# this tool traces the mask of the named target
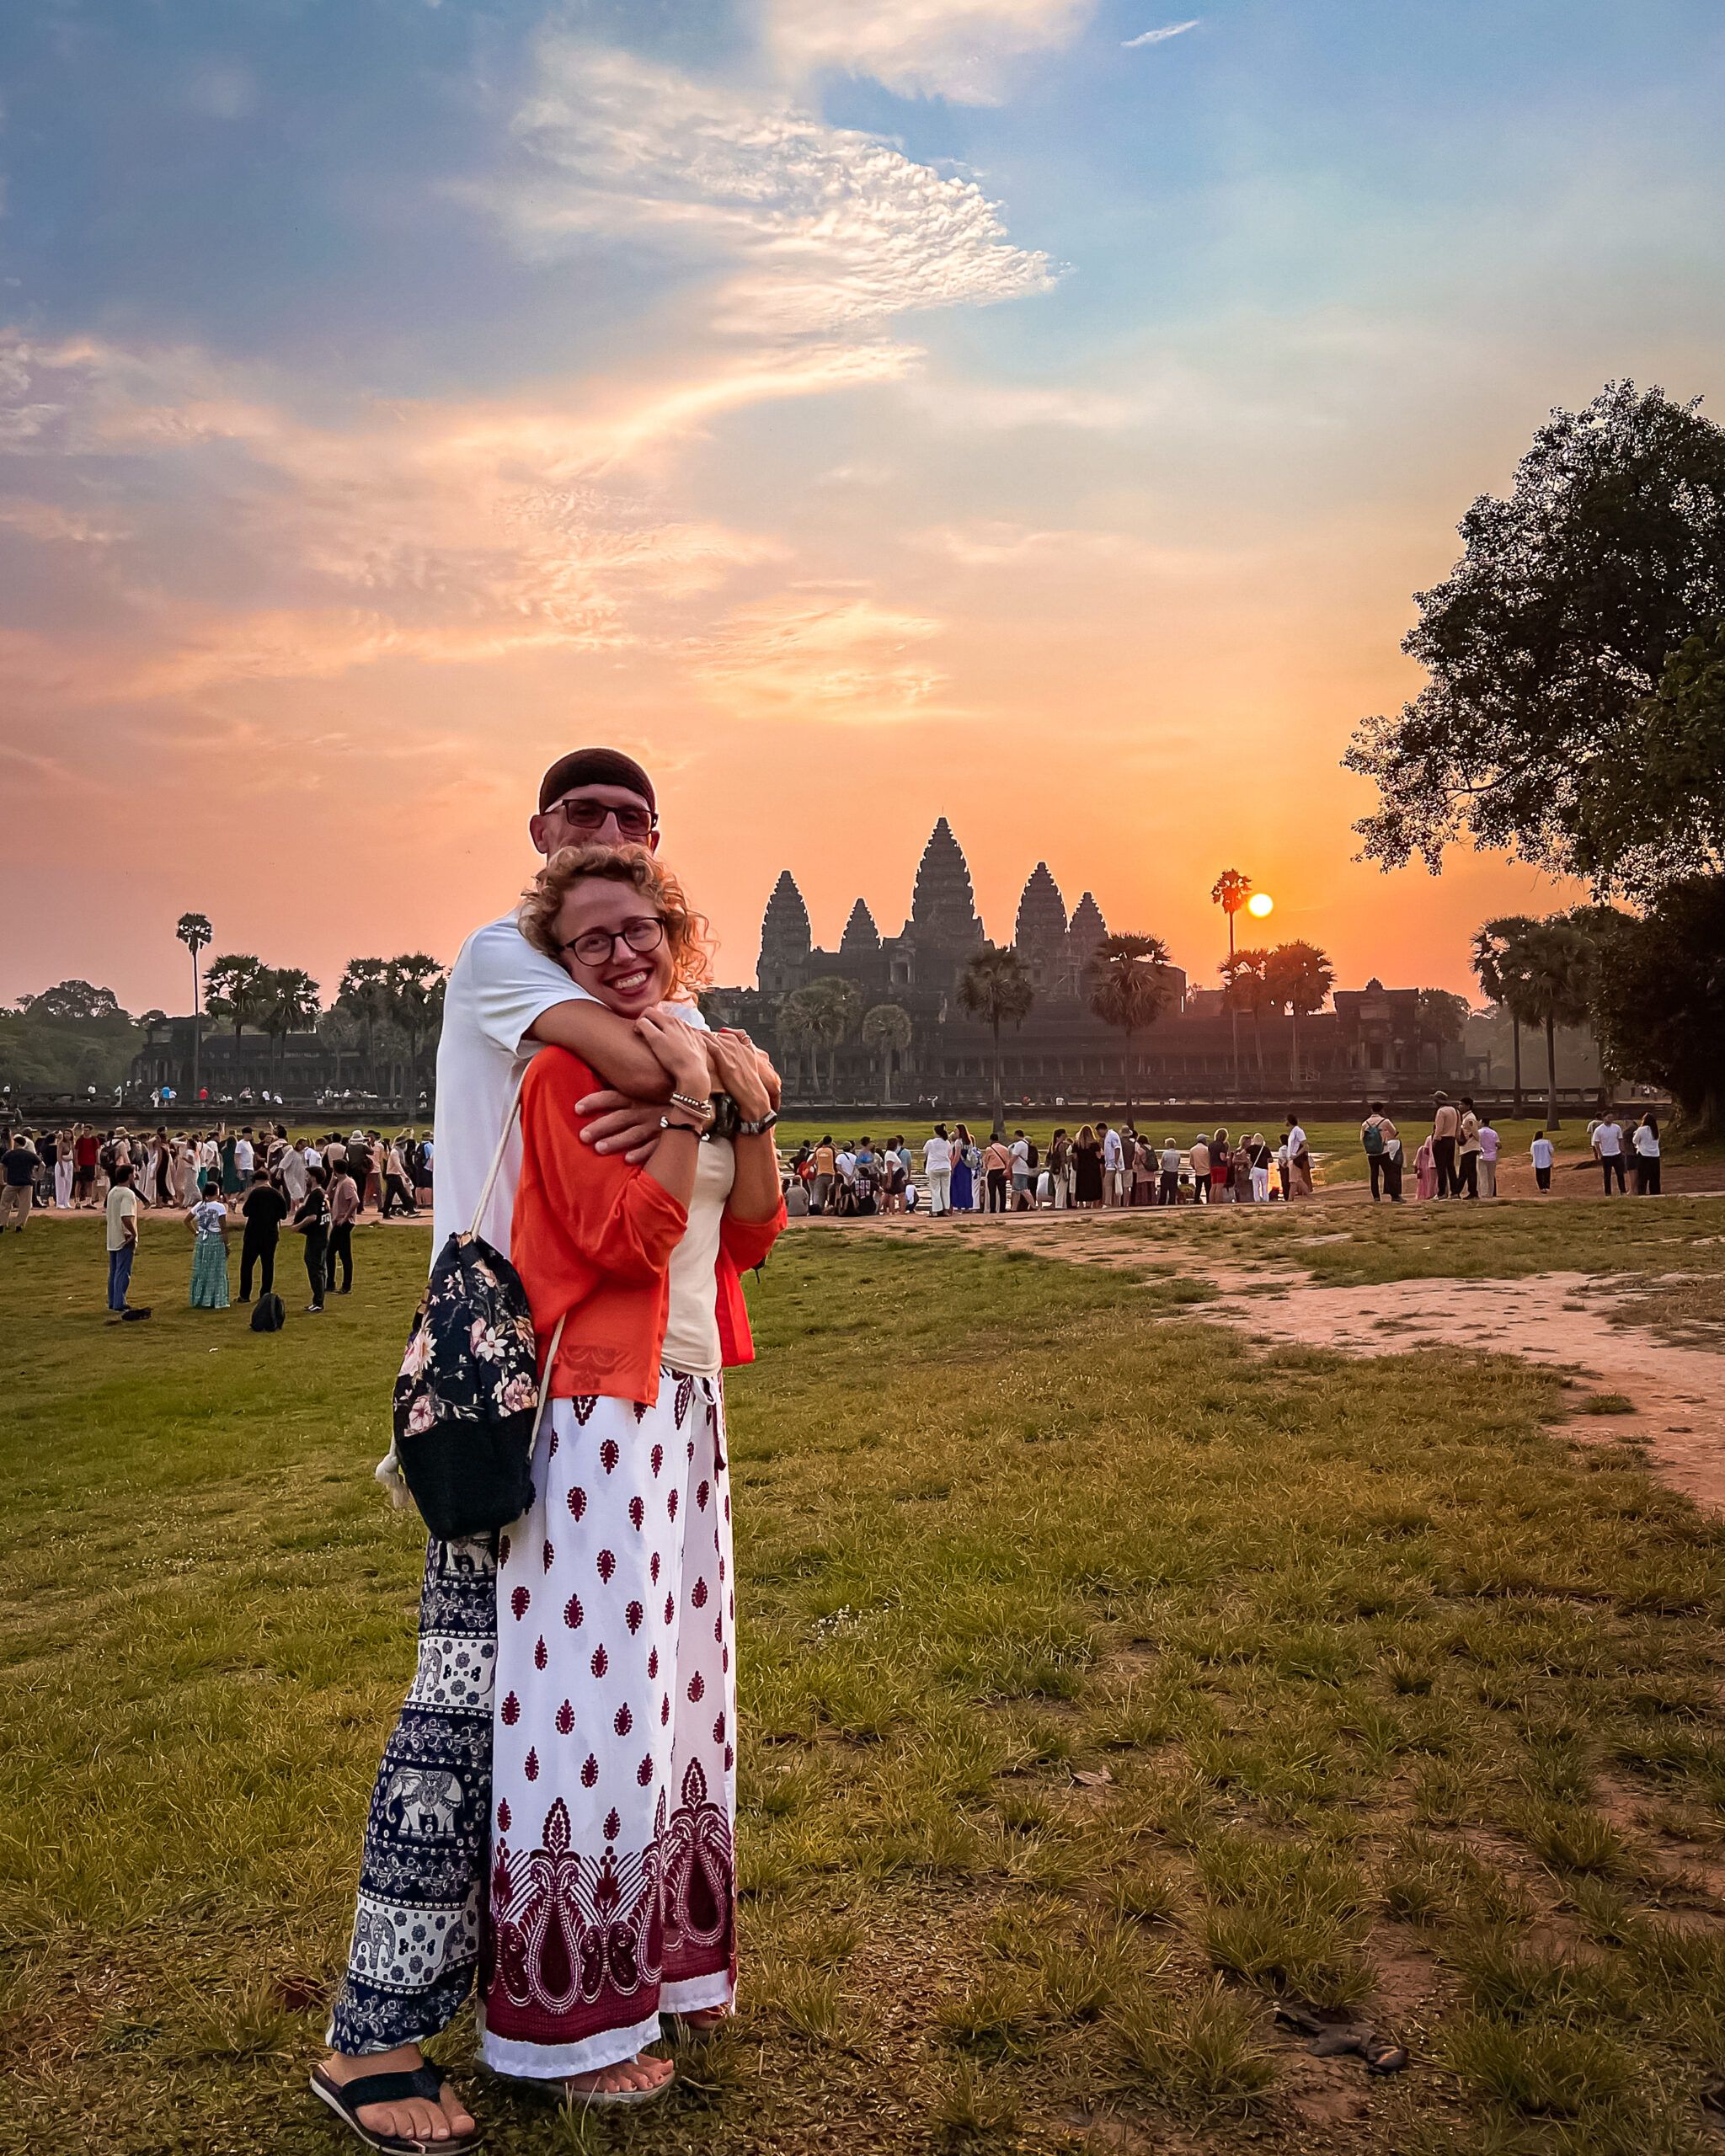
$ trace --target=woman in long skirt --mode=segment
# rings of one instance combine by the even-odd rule
[[[222,1310],[230,1306],[227,1257],[228,1213],[219,1195],[212,1195],[196,1203],[187,1214],[187,1224],[194,1240],[190,1300],[192,1307]]]
[[[973,1173],[969,1156],[974,1149],[974,1141],[964,1123],[956,1124],[953,1149],[951,1205],[954,1212],[968,1212],[974,1209]]]
[[[533,1465],[534,1503],[499,1545],[491,1888],[480,1973],[483,2057],[497,2073],[559,2083],[584,2104],[640,2103],[662,2092],[672,2069],[645,2054],[665,2012],[711,2023],[729,2013],[734,1988],[735,1607],[721,1369],[749,1353],[738,1274],[764,1259],[784,1219],[766,1095],[751,1048],[740,1034],[698,1035],[657,1007],[702,978],[703,953],[679,887],[645,851],[587,848],[553,856],[521,911],[523,931],[611,1009],[638,1021],[676,1082],[660,1145],[643,1170],[580,1145],[575,1105],[597,1082],[587,1066],[563,1049],[542,1049],[530,1065],[521,1097],[523,1166],[510,1244],[551,1367]],[[734,1142],[706,1136],[713,1086],[731,1092],[745,1121]]]

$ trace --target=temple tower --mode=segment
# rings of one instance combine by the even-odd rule
[[[937,954],[960,961],[985,942],[983,926],[975,910],[973,887],[965,859],[945,817],[940,817],[928,841],[917,871],[910,926],[921,960]]]
[[[841,955],[851,958],[872,958],[879,955],[881,948],[881,937],[867,904],[860,896],[856,901],[846,922],[841,942]]]
[[[782,995],[801,986],[806,978],[812,945],[812,931],[805,903],[789,870],[782,872],[773,889],[764,914],[756,979],[763,994]]]
[[[1068,921],[1063,899],[1045,862],[1039,862],[1026,883],[1019,902],[1014,931],[1014,945],[1039,995],[1055,992],[1064,969]]]
[[[1107,925],[1091,892],[1086,890],[1074,910],[1065,938],[1065,965],[1069,993],[1083,994],[1089,964],[1108,934]]]

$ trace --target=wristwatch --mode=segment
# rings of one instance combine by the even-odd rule
[[[772,1129],[779,1119],[777,1111],[770,1107],[763,1118],[752,1121],[738,1120],[735,1134],[740,1137],[753,1137],[764,1134]]]

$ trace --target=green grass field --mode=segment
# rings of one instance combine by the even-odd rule
[[[1519,1365],[1430,1351],[1369,1365],[1151,1317],[1166,1303],[1132,1277],[924,1240],[818,1231],[790,1235],[752,1293],[764,1360],[732,1382],[743,1700],[743,1987],[738,2021],[696,2053],[671,2104],[625,2123],[572,2121],[483,2082],[469,2082],[497,2150],[814,2151],[1348,2148],[1380,2156],[1671,2156],[1715,2148],[1725,2082],[1724,1529],[1653,1483],[1630,1450],[1559,1441],[1560,1381]],[[0,1315],[8,1345],[0,1833],[0,2151],[326,2152],[340,2143],[303,2089],[345,1938],[360,1826],[379,1748],[410,1673],[420,1540],[370,1484],[393,1368],[426,1255],[422,1231],[364,1230],[356,1294],[273,1338],[185,1305],[185,1236],[148,1220],[135,1291],[150,1325],[105,1327],[96,1224],[40,1225],[0,1246]],[[1358,2060],[1316,2061],[1273,2021],[1278,1999],[1356,2010],[1413,2050],[1405,2075],[1369,2083]],[[1421,1225],[1421,1265],[1526,1269],[1522,1207]],[[1725,1226],[1725,1203],[1650,1208],[1635,1233],[1700,1250]],[[1603,1259],[1637,1209],[1573,1206],[1570,1247]],[[1391,1225],[1365,1222],[1355,1261],[1377,1268]],[[468,2074],[472,2036],[460,2024],[442,2056]]]

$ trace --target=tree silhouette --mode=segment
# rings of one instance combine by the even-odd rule
[[[223,954],[211,962],[205,974],[206,1012],[232,1023],[237,1043],[245,1026],[260,1027],[268,1000],[265,986],[269,971],[256,956],[249,954]]]
[[[911,1017],[902,1006],[893,1002],[874,1006],[866,1012],[861,1023],[860,1038],[879,1056],[882,1105],[890,1101],[892,1053],[901,1052],[910,1044],[912,1030]]]
[[[192,1010],[193,1037],[193,1076],[191,1091],[195,1102],[201,1096],[201,997],[199,963],[200,953],[210,943],[214,931],[208,917],[200,913],[189,912],[180,915],[175,929],[176,938],[183,942],[191,954],[194,973],[194,995]]]
[[[1090,1009],[1096,1016],[1125,1035],[1126,1111],[1129,1120],[1133,1114],[1135,1072],[1134,1047],[1136,1034],[1152,1023],[1172,997],[1169,949],[1162,937],[1124,932],[1107,936],[1094,954],[1087,970],[1086,985]]]
[[[1231,1011],[1247,1010],[1252,1019],[1255,1059],[1260,1090],[1266,1085],[1261,1022],[1263,1013],[1277,1006],[1270,991],[1267,975],[1271,953],[1265,947],[1248,947],[1239,950],[1221,967],[1225,997]]]
[[[1511,1022],[1514,1113],[1519,1117],[1523,1108],[1523,1083],[1519,1035],[1522,1026],[1537,1023],[1530,1005],[1520,993],[1518,969],[1519,961],[1510,957],[1528,931],[1537,924],[1528,915],[1506,915],[1487,921],[1475,935],[1471,947],[1471,965],[1484,994],[1509,1014]]]
[[[1297,1090],[1300,1082],[1298,1026],[1300,1017],[1315,1014],[1322,1006],[1334,985],[1334,971],[1325,953],[1305,940],[1294,940],[1271,948],[1266,968],[1267,985],[1274,1007],[1287,1010],[1291,1017],[1290,1084]]]
[[[975,954],[968,962],[957,984],[958,1001],[964,1012],[989,1024],[992,1035],[991,1116],[993,1134],[999,1135],[1004,1129],[1000,1034],[1002,1023],[1020,1026],[1034,1003],[1034,990],[1028,974],[1016,951],[1010,947],[1001,949],[989,948]]]

